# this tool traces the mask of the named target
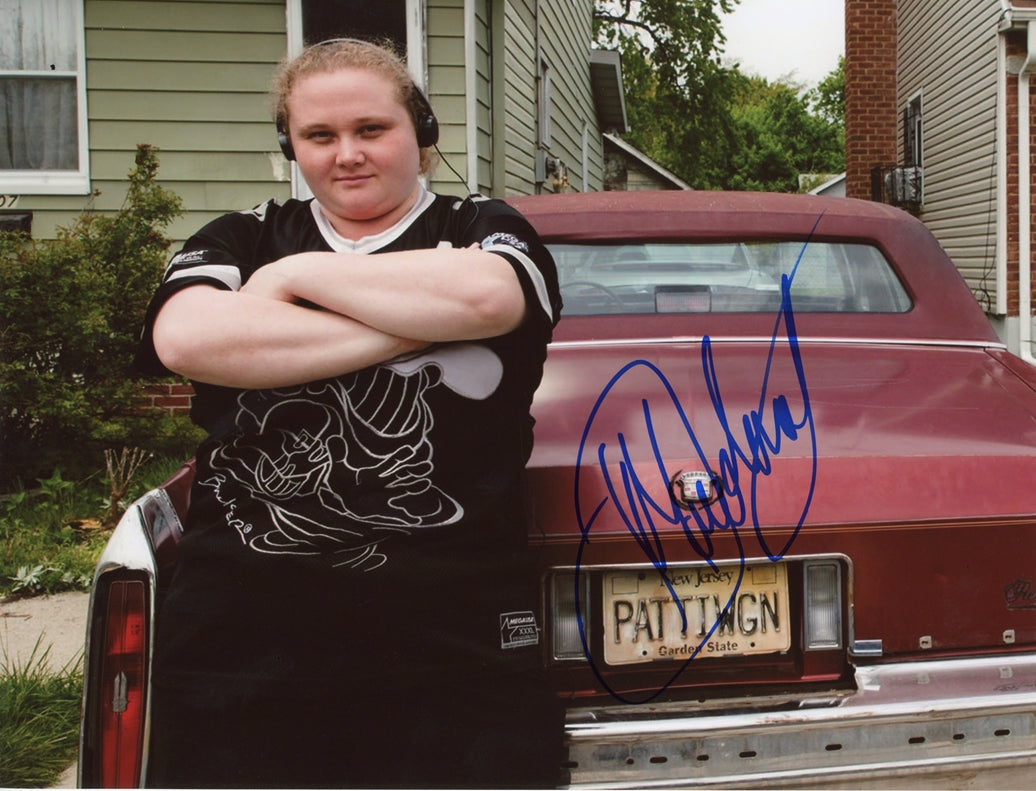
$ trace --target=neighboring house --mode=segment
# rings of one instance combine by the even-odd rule
[[[1036,0],[846,0],[846,111],[847,195],[896,203],[919,216],[944,246],[1010,348],[1034,363],[1036,280],[1032,256],[1034,232],[1032,164],[1036,147],[1033,91],[1036,62]]]
[[[35,237],[48,238],[88,207],[108,212],[121,206],[138,142],[159,148],[159,182],[182,197],[188,212],[168,232],[180,240],[217,215],[306,191],[278,149],[266,91],[276,62],[308,43],[337,36],[388,37],[405,46],[414,78],[427,92],[441,124],[440,148],[446,163],[437,167],[430,184],[436,190],[462,194],[472,190],[496,197],[562,189],[603,190],[605,130],[626,131],[619,58],[591,50],[591,0],[269,0],[4,0],[0,35],[0,226],[30,229]]]
[[[812,183],[816,185],[807,190],[809,194],[822,195],[832,197],[846,197],[846,173],[823,177],[821,176],[814,177],[820,182],[812,181]],[[803,182],[810,178],[807,176],[800,176],[800,191],[803,186]]]
[[[693,189],[690,185],[615,134],[607,133],[604,135],[605,163],[604,189],[632,191],[641,190],[686,190]]]

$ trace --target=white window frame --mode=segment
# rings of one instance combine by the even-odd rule
[[[84,195],[90,193],[89,149],[86,77],[86,54],[83,0],[64,0],[71,6],[77,38],[77,63],[75,72],[49,72],[7,71],[0,72],[0,76],[74,77],[76,81],[78,161],[78,170],[0,170],[0,193],[8,195]]]

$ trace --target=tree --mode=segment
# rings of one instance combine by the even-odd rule
[[[725,40],[718,11],[729,14],[740,0],[597,0],[593,14],[595,40],[602,46],[608,47],[620,44],[624,53],[632,51],[646,57],[648,53],[661,83],[678,89],[692,99],[702,93],[695,88],[703,76],[720,67],[719,57]]]
[[[844,127],[845,109],[845,68],[844,57],[839,57],[838,63],[835,69],[831,72],[812,90],[807,93],[806,97],[816,115],[830,124]]]
[[[844,129],[841,121],[829,121],[812,111],[808,94],[802,95],[798,87],[779,82],[771,83],[762,77],[748,77],[735,72],[733,78],[737,85],[731,110],[735,132],[735,144],[730,153],[730,167],[722,185],[726,189],[794,192],[799,190],[799,176],[805,174],[833,174],[844,170]]]
[[[730,13],[739,0],[601,0],[594,8],[594,33],[599,47],[618,47],[622,54],[626,102],[630,128],[627,134],[630,143],[697,187],[713,186],[713,163],[723,160],[717,149],[732,137],[729,110],[729,83],[721,61],[723,37],[719,12]]]
[[[800,173],[840,173],[844,168],[844,70],[843,63],[812,91],[802,95],[801,86],[743,75],[736,64],[724,66],[721,61],[723,37],[719,12],[729,13],[739,0],[613,0],[598,2],[594,13],[597,45],[621,48],[628,123],[627,140],[696,188],[797,191]]]

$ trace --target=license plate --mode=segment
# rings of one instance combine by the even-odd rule
[[[737,592],[738,566],[680,568],[667,570],[668,586],[659,572],[654,570],[609,572],[603,578],[604,646],[605,660],[610,666],[658,661],[685,661],[696,655],[701,658],[786,652],[791,646],[791,626],[789,612],[787,570],[784,564],[760,563],[746,567]]]

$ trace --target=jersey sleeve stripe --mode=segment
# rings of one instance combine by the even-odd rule
[[[553,322],[553,315],[550,298],[545,280],[541,272],[529,256],[516,248],[508,245],[491,245],[482,249],[485,251],[505,255],[518,262],[530,279],[537,295],[541,307],[549,320]]]
[[[175,280],[188,277],[195,278],[207,278],[219,281],[231,290],[236,291],[240,290],[242,283],[239,269],[235,266],[221,265],[201,265],[186,268],[170,273],[165,282],[171,282]]]

